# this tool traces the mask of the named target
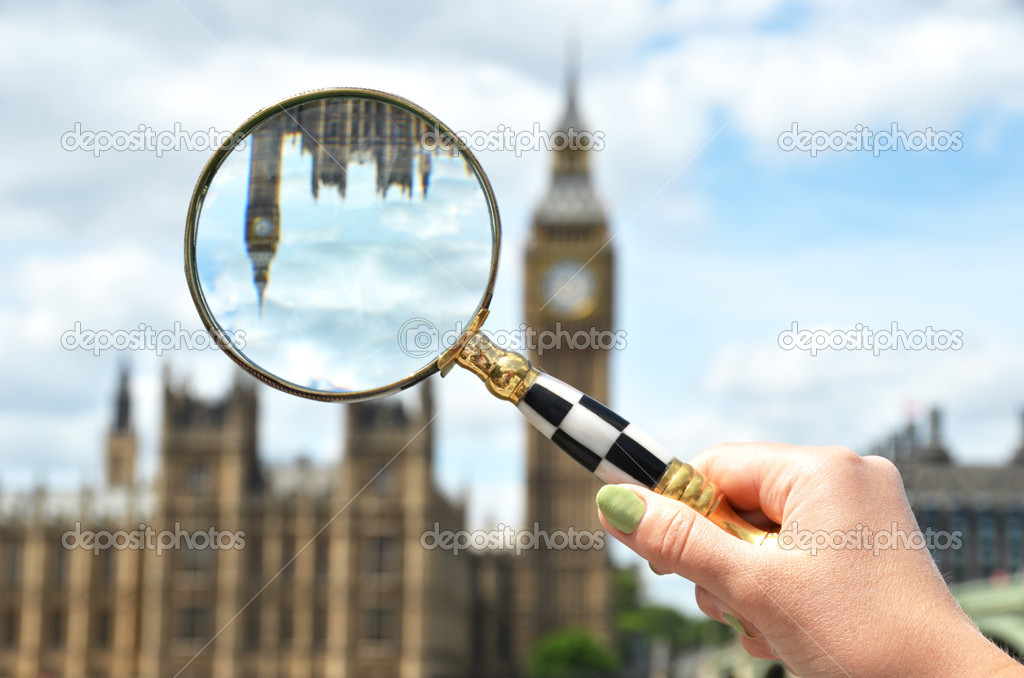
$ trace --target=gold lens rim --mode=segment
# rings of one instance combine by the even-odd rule
[[[225,330],[218,324],[207,303],[200,284],[196,259],[196,241],[198,224],[204,200],[215,175],[237,144],[264,121],[296,105],[329,98],[357,98],[383,102],[405,110],[421,118],[431,126],[448,135],[479,181],[487,201],[491,221],[492,245],[488,282],[476,310],[467,319],[467,325],[486,313],[492,298],[500,253],[501,232],[499,212],[492,187],[477,158],[449,126],[421,107],[402,97],[372,89],[346,87],[313,90],[284,99],[250,116],[214,153],[204,167],[194,188],[187,213],[184,243],[184,265],[186,279],[193,302],[206,329],[226,354],[245,371],[264,383],[287,393],[315,400],[356,402],[386,397],[417,384],[440,370],[438,356],[431,357],[422,368],[400,380],[375,388],[356,391],[334,392],[311,389],[285,380],[265,370],[234,346]]]

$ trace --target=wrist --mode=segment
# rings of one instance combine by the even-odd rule
[[[1017,662],[981,633],[972,621],[960,611],[962,616],[954,628],[950,629],[947,635],[940,635],[932,638],[926,660],[911,669],[913,675],[927,676],[938,678],[972,675],[979,675],[1010,678],[1024,676],[1024,666]]]

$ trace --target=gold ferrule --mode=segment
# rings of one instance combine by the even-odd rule
[[[709,519],[727,532],[750,543],[760,545],[775,540],[778,535],[755,527],[739,516],[725,500],[721,493],[697,471],[692,466],[673,458],[668,468],[654,488],[654,491],[686,504]]]
[[[520,354],[502,349],[489,340],[484,334],[476,332],[466,340],[455,360],[460,365],[468,369],[479,377],[486,385],[489,391],[497,397],[518,404],[525,393],[534,382],[538,374],[528,359]]]
[[[705,481],[704,477],[691,466],[676,459],[672,459],[668,468],[654,489],[661,494],[684,503],[703,515],[708,516],[717,508],[718,502],[714,486]]]

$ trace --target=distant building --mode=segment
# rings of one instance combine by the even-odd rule
[[[429,384],[420,388],[420,404],[413,413],[399,401],[351,405],[345,457],[339,467],[323,468],[301,461],[290,467],[268,468],[258,461],[255,382],[242,376],[225,398],[216,402],[197,401],[184,386],[165,383],[160,469],[152,487],[138,488],[124,470],[134,462],[134,435],[125,414],[127,380],[122,381],[115,424],[108,439],[107,488],[70,497],[39,491],[28,497],[4,495],[0,523],[0,675],[92,677],[184,676],[334,676],[469,676],[472,559],[421,547],[419,538],[437,522],[445,529],[460,530],[465,508],[442,497],[430,475],[433,443]],[[129,533],[140,534],[147,527],[157,534],[209,534],[220,543],[244,548],[191,549],[182,541],[166,551],[126,548]],[[99,552],[74,546],[84,531],[124,536]]]
[[[1019,572],[1024,566],[1024,430],[1020,446],[1011,453],[1008,464],[987,466],[954,464],[942,438],[942,415],[938,409],[932,409],[928,416],[928,436],[922,440],[913,421],[909,422],[904,430],[894,433],[871,451],[891,459],[900,470],[910,502],[922,530],[942,534],[932,545],[932,556],[949,583],[956,583],[986,578],[994,574]],[[950,547],[948,537],[959,537],[959,548]]]

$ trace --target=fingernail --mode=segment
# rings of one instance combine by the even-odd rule
[[[646,505],[642,499],[629,489],[615,485],[606,485],[597,493],[597,504],[602,514],[610,525],[616,529],[626,534],[631,534],[640,522],[646,510]]]
[[[736,629],[740,633],[749,638],[753,639],[755,637],[746,631],[744,626],[737,617],[729,614],[722,614],[728,624]]]

